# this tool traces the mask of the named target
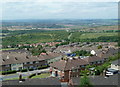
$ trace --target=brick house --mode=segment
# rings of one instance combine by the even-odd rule
[[[62,82],[68,82],[70,77],[75,77],[79,76],[80,72],[79,74],[80,69],[81,69],[85,66],[89,64],[85,61],[81,59],[77,59],[73,58],[73,59],[62,60],[55,62],[51,64],[50,63],[51,69],[50,70],[52,74],[52,76],[59,77],[60,77]]]

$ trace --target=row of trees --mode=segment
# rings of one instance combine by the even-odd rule
[[[77,37],[74,37],[69,40],[72,42],[118,42],[119,40],[119,36],[100,36],[102,37],[95,38],[91,38],[81,39]]]
[[[63,42],[59,44],[54,45],[57,47],[62,45],[66,45],[70,43],[67,41],[65,42]]]

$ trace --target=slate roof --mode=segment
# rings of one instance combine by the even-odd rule
[[[70,59],[66,60],[62,60],[55,62],[49,65],[52,67],[63,71],[70,70],[72,70],[73,68],[76,69],[80,67],[77,67],[81,65],[85,65],[89,64],[85,61],[81,59]]]
[[[91,57],[83,58],[83,60],[89,63],[89,62],[100,61],[98,60],[103,60],[103,59],[97,56],[89,56]]]
[[[48,53],[48,55],[47,55],[33,56],[27,53],[22,53],[10,52],[12,53],[6,52],[1,52],[2,56],[1,54],[2,59],[1,57],[2,61],[2,65],[12,64],[21,63],[30,62],[35,61],[39,61],[53,58],[58,57],[63,55],[59,53]]]
[[[55,49],[54,52],[67,51],[71,50],[69,51],[73,52],[81,49],[79,48],[81,47],[72,47],[68,45],[65,46],[65,45],[61,46],[60,46]]]
[[[94,87],[101,87],[102,84],[103,86],[104,87],[104,86],[107,87],[117,87],[112,85],[118,85],[119,80],[118,79],[120,76],[120,75],[114,75],[112,76],[111,76],[107,78],[106,78],[103,76],[90,76],[89,79],[90,77],[90,82],[94,85],[96,86]],[[76,85],[80,85],[80,77],[72,77],[72,79],[71,79],[73,84]],[[108,84],[110,86],[107,86]],[[106,85],[106,86],[105,86],[105,85]]]
[[[32,85],[35,86],[33,85],[38,85],[45,86],[46,85],[47,86],[52,85],[54,87],[55,85],[60,86],[61,84],[58,78],[54,78],[50,77],[52,78],[45,78],[39,79],[41,78],[32,79],[28,79],[20,83],[19,84],[19,80],[7,80],[2,82],[3,87],[5,84],[6,86],[10,85],[8,86],[12,85],[16,85],[17,86],[22,85],[26,85],[25,87],[27,87],[27,85]]]
[[[19,53],[23,53],[27,52],[28,54],[28,51],[24,49],[17,49],[13,50],[2,50],[2,52],[14,52]]]
[[[119,65],[120,67],[120,59],[113,61],[112,64],[117,65]]]
[[[117,54],[119,49],[109,48],[108,50],[102,51],[100,53],[99,52],[97,56],[101,57],[102,58],[109,58],[111,56],[115,56],[113,55]]]
[[[61,53],[55,53],[51,52],[46,55],[39,55],[39,58],[44,60],[53,58],[58,57],[64,55]]]
[[[21,63],[28,62],[37,61],[44,60],[42,59],[41,59],[35,56],[29,55],[26,53],[3,53],[2,56],[2,65],[12,64]]]

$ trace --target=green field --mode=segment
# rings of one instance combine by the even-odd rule
[[[74,42],[85,41],[83,42],[92,41],[90,40],[86,40],[89,39],[98,39],[93,41],[99,41],[99,38],[101,38],[100,42],[101,41],[105,42],[104,41],[108,42],[106,41],[111,42],[109,41],[115,42],[113,41],[117,42],[118,40],[119,39],[114,39],[118,37],[118,33],[116,32],[83,32],[73,31],[75,32],[68,32],[64,30],[50,31],[40,31],[36,30],[32,31],[32,30],[30,31],[21,31],[17,32],[19,31],[10,32],[9,35],[5,36],[5,38],[2,38],[2,43],[4,47],[2,48],[6,48],[9,45],[13,46],[15,49],[16,45],[21,44],[30,44],[34,43],[47,42],[59,41],[66,40]],[[68,36],[72,33],[72,34],[69,39]],[[106,38],[105,40],[103,39]]]
[[[117,36],[119,34],[117,33],[85,33],[81,35],[80,34],[80,39],[93,38],[97,38],[103,36]]]
[[[72,34],[71,39],[77,38],[81,39],[85,39],[90,38],[88,39],[97,38],[103,36],[117,36],[119,34],[117,33],[102,33],[104,32],[100,33],[86,33],[76,32]]]

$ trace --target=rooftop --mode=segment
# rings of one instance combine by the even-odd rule
[[[69,70],[76,69],[79,67],[77,66],[89,64],[87,62],[81,59],[66,59],[68,60],[63,60],[55,62],[51,64],[50,65],[50,66],[63,71]]]
[[[90,77],[90,82],[94,85],[98,86],[96,87],[102,87],[99,85],[107,85],[104,87],[118,87],[116,86],[112,86],[114,85],[118,85],[118,79],[120,75],[114,75],[112,76],[111,76],[107,78],[106,78],[103,76],[90,76],[89,79]],[[72,77],[72,81],[74,85],[79,85],[80,83],[80,77]],[[107,86],[108,85],[110,86]]]
[[[54,78],[50,77],[52,78],[45,78],[39,79],[41,78],[32,79],[28,79],[20,83],[19,80],[11,80],[3,81],[2,83],[3,87],[5,85],[10,85],[8,86],[13,85],[17,85],[15,86],[22,85],[34,85],[32,86],[37,85],[47,85],[45,86],[49,85],[56,86],[60,87],[61,84],[58,78]]]

